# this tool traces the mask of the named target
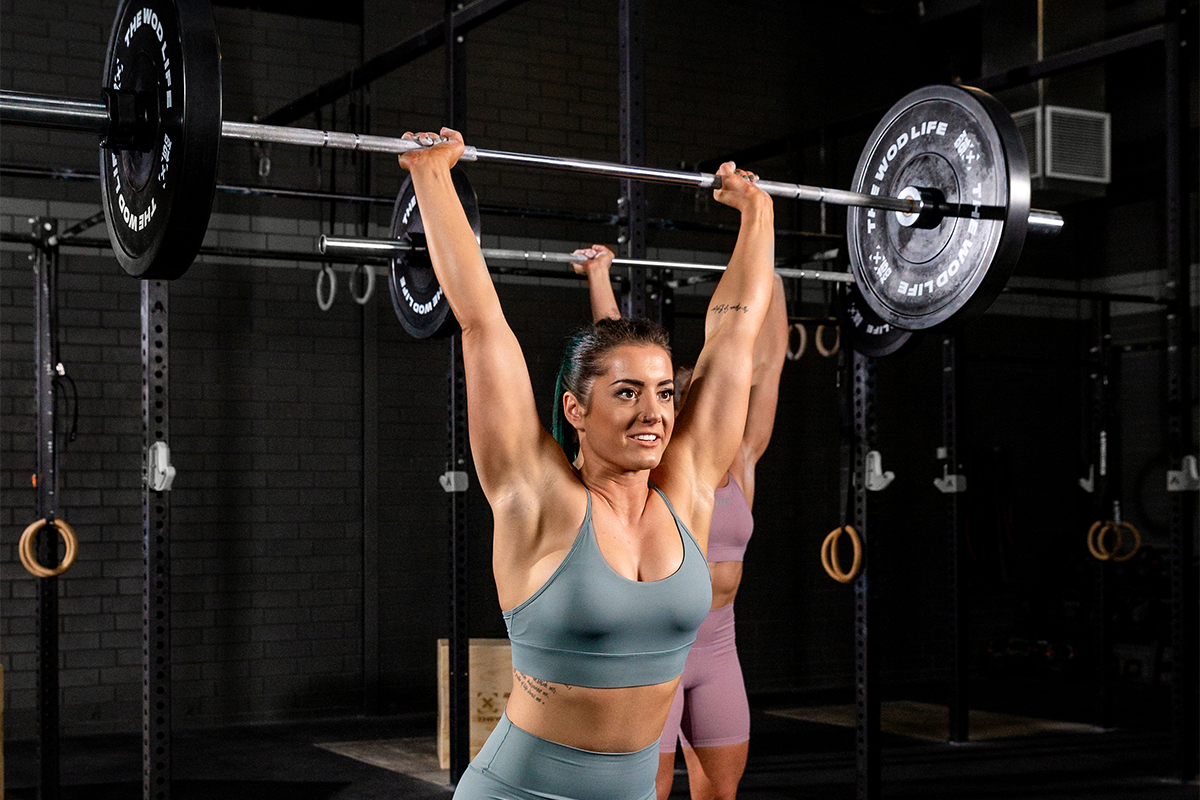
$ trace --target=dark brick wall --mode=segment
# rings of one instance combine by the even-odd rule
[[[170,341],[172,460],[179,474],[172,493],[173,669],[176,720],[255,718],[356,707],[361,670],[362,564],[362,445],[361,314],[357,306],[343,304],[324,315],[314,313],[310,273],[292,269],[247,269],[241,265],[196,264],[185,280],[172,285]],[[68,727],[130,728],[140,716],[141,632],[141,430],[138,284],[113,270],[110,258],[72,255],[61,260],[61,358],[80,390],[79,436],[62,454],[61,514],[78,530],[82,547],[77,563],[62,581],[64,720]],[[5,530],[19,529],[30,517],[34,499],[29,483],[33,446],[31,325],[29,278],[23,257],[4,253],[3,281],[16,303],[5,308]],[[4,654],[8,659],[9,717],[17,727],[32,705],[33,583],[16,562],[14,539],[5,548]]]
[[[383,284],[363,309],[348,300],[344,272],[332,311],[316,310],[314,264],[203,258],[171,289],[172,451],[179,473],[172,499],[175,719],[180,726],[374,710],[364,698],[364,676],[379,670],[379,710],[432,710],[435,694],[435,641],[447,629],[447,503],[436,479],[445,469],[447,344],[407,340],[396,322]],[[775,1],[756,4],[650,3],[647,10],[647,162],[667,167],[691,164],[890,103],[919,84],[945,79],[942,48],[908,19],[867,14],[864,4],[834,4],[814,19],[810,4]],[[67,248],[62,261],[62,356],[80,391],[80,434],[63,455],[62,513],[81,533],[81,555],[62,587],[63,727],[69,733],[136,730],[140,714],[141,464],[137,283],[121,273],[107,253]],[[852,678],[852,592],[826,578],[816,558],[822,538],[838,521],[835,363],[810,350],[785,368],[775,439],[760,465],[758,509],[738,611],[743,664],[752,695],[848,686]],[[975,453],[1010,450],[1017,571],[1004,583],[985,564],[976,599],[975,642],[1020,630],[1023,619],[1060,601],[1041,590],[1053,564],[1077,564],[1080,413],[1077,371],[1060,364],[1079,354],[1091,309],[1077,303],[1005,299],[969,333],[975,351],[1041,354],[1049,365],[983,363],[967,372],[969,446]],[[527,1],[468,35],[468,137],[479,146],[616,160],[618,153],[616,2]],[[940,361],[930,340],[905,359],[880,366],[884,466],[897,472],[879,531],[886,680],[897,684],[945,678],[944,547],[936,489]],[[35,587],[16,559],[16,536],[33,508],[32,282],[23,246],[0,245],[0,655],[5,666],[8,735],[32,736]],[[443,3],[370,1],[360,26],[220,7],[215,11],[223,45],[225,118],[239,121],[267,113],[441,18]],[[0,87],[95,98],[114,1],[0,2]],[[1160,204],[1152,158],[1120,172],[1129,203],[1067,205],[1068,221],[1084,234],[1026,254],[1020,273],[1044,281],[1138,272],[1144,291],[1157,281]],[[206,244],[308,252],[319,232],[386,225],[388,212],[221,193]],[[391,157],[371,157],[368,183],[361,156],[224,142],[218,179],[226,183],[392,194],[403,176]],[[366,102],[374,134],[437,127],[443,119],[443,55],[439,49],[298,125],[347,128]],[[541,399],[549,395],[564,333],[587,316],[586,295],[576,282],[509,279],[497,283]],[[612,181],[477,165],[469,171],[483,203],[613,213],[618,190]],[[96,184],[0,179],[0,231],[25,232],[29,216],[49,215],[69,224],[98,210]],[[0,162],[96,172],[96,149],[85,137],[6,127],[0,139]],[[847,184],[866,132],[830,138],[825,165],[813,146],[756,165],[765,176],[835,185]],[[503,635],[490,569],[490,514],[475,487],[470,494],[472,632],[479,636]],[[610,227],[484,217],[488,244],[554,249],[616,238]],[[694,191],[650,187],[652,216],[731,223],[733,215]],[[705,289],[678,298],[677,355],[692,359],[699,348]],[[730,236],[659,232],[652,244],[685,259],[729,251]],[[1125,315],[1122,336],[1145,343],[1162,338],[1158,317]],[[816,229],[818,209],[779,203],[780,227]],[[810,285],[792,295],[794,314],[825,314],[825,292]],[[1126,109],[1155,104],[1113,82],[1111,102]],[[1160,430],[1157,402],[1126,398]],[[1134,473],[1159,455],[1145,439]],[[800,252],[795,240],[780,238],[779,256]],[[1137,363],[1148,385],[1159,375],[1154,364]],[[1157,121],[1126,148],[1152,141]],[[928,53],[911,71],[890,67]],[[1152,517],[1164,498],[1148,494]]]

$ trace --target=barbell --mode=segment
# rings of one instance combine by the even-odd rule
[[[321,236],[317,245],[319,252],[361,259],[382,258],[389,259],[388,282],[393,308],[403,328],[415,338],[443,337],[458,331],[458,325],[438,285],[426,247],[422,215],[410,180],[405,179],[394,204],[389,239]],[[854,276],[845,269],[847,261],[842,247],[837,253],[842,270],[816,270],[779,267],[774,271],[784,278],[821,281],[839,284],[837,308],[840,329],[848,330],[847,338],[854,349],[875,357],[897,354],[909,349],[917,340],[912,331],[902,330],[885,322],[868,307],[854,283]],[[505,261],[564,263],[581,263],[586,257],[570,253],[491,248],[480,248],[488,262]],[[478,198],[463,170],[456,166],[452,171],[453,185],[470,227],[478,239],[481,232]],[[721,265],[614,257],[613,264],[660,270],[722,272],[727,268]]]
[[[1054,234],[1064,222],[1056,212],[1031,209],[1027,159],[1016,125],[1000,103],[980,89],[938,85],[917,90],[896,103],[868,138],[850,191],[763,180],[757,186],[774,196],[847,206],[848,256],[858,302],[889,330],[912,331],[965,322],[989,307],[1010,275],[1029,232]],[[100,102],[0,91],[0,123],[97,134],[100,138],[102,201],[109,236],[121,267],[134,278],[170,280],[182,276],[197,255],[210,219],[221,138],[395,154],[425,146],[409,139],[222,121],[221,53],[210,0],[121,0],[106,51]],[[719,187],[718,175],[468,147],[462,158],[709,189]]]
[[[321,235],[316,246],[321,254],[342,255],[352,258],[395,257],[400,254],[419,255],[428,251],[426,247],[391,239]],[[589,260],[586,256],[564,252],[482,247],[480,252],[487,260],[575,264]],[[614,265],[657,270],[674,270],[712,272],[723,272],[728,268],[724,265],[679,261],[642,259],[616,256],[611,260]],[[843,271],[836,271],[781,267],[774,271],[785,278],[843,283],[853,283],[853,276]]]

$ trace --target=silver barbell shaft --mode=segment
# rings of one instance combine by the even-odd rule
[[[333,237],[322,235],[319,240],[318,248],[321,253],[366,256],[392,256],[402,253],[426,250],[401,241],[384,239]],[[532,262],[580,263],[588,259],[583,256],[572,253],[533,251],[495,248],[481,248],[482,255],[489,260]],[[696,271],[721,272],[727,270],[724,265],[614,257],[612,264],[656,269],[670,269]],[[853,276],[847,272],[824,271],[789,268],[778,268],[774,271],[782,277],[830,282],[853,282]]]
[[[697,173],[621,164],[585,159],[530,154],[485,149],[467,145],[459,161],[490,161],[520,164],[557,170],[652,182],[694,186],[701,189],[717,188],[721,185],[718,176],[711,173]],[[399,154],[425,148],[422,144],[409,139],[351,134],[300,128],[231,122],[225,121],[222,128],[222,135],[229,138],[381,153]],[[848,206],[871,207],[911,214],[919,213],[926,206],[918,199],[884,197],[842,190],[762,180],[755,184],[766,193],[774,196]]]
[[[466,146],[459,161],[493,161],[650,182],[689,185],[704,189],[720,187],[719,177],[711,173],[698,173],[620,164],[593,160],[502,151]],[[408,139],[226,121],[223,125],[222,135],[229,138],[381,153],[400,154],[425,147],[419,143]],[[915,198],[888,197],[838,189],[764,180],[759,180],[754,184],[769,195],[811,202],[823,202],[835,205],[874,208],[919,215],[928,205]],[[1031,209],[1028,219],[1028,233],[1054,236],[1063,226],[1062,216],[1051,210]]]
[[[704,189],[720,187],[719,177],[715,174],[677,171],[584,159],[549,156],[485,149],[467,146],[460,161],[493,161],[650,182],[689,185]],[[0,122],[43,128],[89,131],[104,137],[108,131],[108,113],[104,103],[42,96],[0,90]],[[422,147],[421,143],[401,138],[336,132],[314,129],[222,121],[222,138],[399,155]],[[763,180],[755,184],[767,194],[804,201],[829,203],[834,205],[876,208],[908,214],[920,214],[927,205],[917,198],[888,197],[845,190]],[[1058,212],[1033,209],[1028,218],[1028,232],[1042,234],[1056,234],[1064,223]]]

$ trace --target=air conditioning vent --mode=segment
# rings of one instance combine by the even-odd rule
[[[1106,113],[1067,108],[1058,106],[1045,106],[1046,176],[1051,177],[1107,184],[1111,181],[1110,162],[1110,115]]]
[[[1030,175],[1035,187],[1045,183],[1044,179],[1054,179],[1061,188],[1062,181],[1107,184],[1111,181],[1111,121],[1108,113],[1048,105],[1018,112],[1012,115],[1025,144],[1030,164]]]
[[[1042,177],[1042,149],[1040,144],[1042,140],[1042,117],[1040,106],[1013,113],[1012,117],[1022,138],[1029,161],[1030,179],[1036,179]]]

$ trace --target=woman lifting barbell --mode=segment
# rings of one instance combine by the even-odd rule
[[[580,800],[652,800],[657,766],[657,745],[690,646],[712,603],[711,584],[704,558],[715,491],[738,449],[750,397],[754,344],[770,302],[773,264],[773,211],[770,198],[724,164],[715,198],[742,214],[738,242],[707,311],[705,344],[697,362],[688,405],[676,422],[671,359],[665,332],[641,320],[601,322],[571,339],[566,350],[555,401],[562,434],[557,441],[539,424],[527,368],[455,192],[449,172],[465,147],[459,133],[443,128],[444,141],[400,156],[419,197],[433,269],[461,326],[471,446],[480,483],[494,513],[493,573],[512,644],[514,687],[502,719],[458,784],[456,799],[527,799],[551,795]]]
[[[753,514],[756,465],[769,443],[774,425],[780,377],[788,346],[789,330],[781,278],[776,276],[769,310],[755,342],[750,396],[741,443],[716,492],[706,554],[712,579],[713,600],[710,612],[697,633],[659,743],[659,767],[656,781],[658,800],[665,800],[672,789],[676,748],[682,745],[693,800],[734,798],[747,761],[750,726],[748,699],[736,648],[734,602],[743,575],[743,556],[754,526]],[[613,252],[603,245],[575,251],[589,260],[572,265],[576,273],[587,277],[593,320],[621,317],[609,278]],[[692,369],[682,366],[675,371],[676,413],[682,410]]]

